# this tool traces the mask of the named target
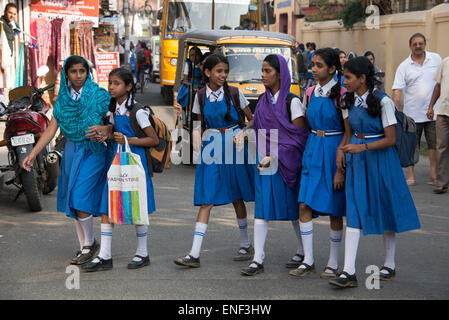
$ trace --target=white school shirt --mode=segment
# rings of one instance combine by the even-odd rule
[[[303,105],[298,97],[294,97],[291,101],[291,106],[290,104],[291,110],[291,121],[293,121],[296,119],[305,115],[305,109]],[[272,97],[270,90],[269,93],[271,98],[272,104],[276,104],[277,101],[279,96],[279,91],[273,96]]]
[[[83,86],[79,91],[75,91],[71,86],[70,88],[70,94],[72,98],[73,99],[78,101],[81,96],[81,92],[82,94]]]
[[[206,94],[205,98],[207,98],[211,103],[219,101],[218,102],[223,100],[224,98],[224,88],[222,87],[216,91],[214,92],[210,89],[208,85],[206,85]],[[249,102],[243,94],[243,93],[239,88],[239,93],[240,107],[242,110],[249,105]],[[194,104],[192,110],[193,113],[197,114],[201,114],[201,111],[198,99],[198,95],[196,95],[194,100]]]
[[[322,86],[318,83],[315,88],[314,91],[315,97],[329,97],[331,90],[337,83],[334,79],[331,79],[327,84],[321,87]],[[320,95],[320,88],[322,89],[322,93]],[[310,101],[309,102],[310,104]]]
[[[393,101],[386,95],[381,101],[381,117],[383,128],[393,125],[397,123],[395,112],[396,109]],[[367,103],[366,105],[366,100],[370,92],[368,91],[360,97],[354,92],[354,104],[357,105],[358,98],[363,99],[362,106],[364,108],[368,108]],[[343,119],[348,118],[349,114],[349,109],[342,109],[342,113]]]
[[[143,109],[139,109],[136,113],[136,117],[138,124],[139,125],[141,129],[151,126],[151,124],[149,120],[149,113],[147,110]],[[126,107],[126,103],[127,99],[121,104],[116,103],[116,109],[115,114],[118,115],[125,115],[128,110]],[[114,116],[112,112],[108,111],[106,115],[108,117],[111,124],[114,124]]]
[[[422,66],[412,60],[411,55],[401,63],[397,69],[392,90],[402,90],[404,93],[404,113],[413,118],[415,122],[428,122],[429,120],[426,114],[430,103],[434,88],[436,83],[434,79],[442,60],[440,56],[436,53],[425,51],[426,57]],[[438,101],[435,105],[434,110],[436,110],[438,106]]]

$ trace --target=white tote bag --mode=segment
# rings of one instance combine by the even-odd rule
[[[139,155],[131,152],[126,136],[124,145],[118,144],[117,151],[107,175],[108,185],[108,193],[109,197],[108,212],[110,222],[116,224],[124,224],[149,225],[148,213],[146,175]]]

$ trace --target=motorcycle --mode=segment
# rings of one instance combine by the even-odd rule
[[[57,185],[57,181],[59,173],[59,165],[61,157],[61,152],[51,149],[50,144],[40,152],[35,161],[30,172],[27,171],[22,168],[22,163],[25,158],[31,151],[38,141],[42,134],[48,126],[50,121],[46,115],[49,109],[48,105],[42,98],[44,92],[53,88],[55,84],[51,84],[46,87],[41,89],[34,86],[25,86],[16,88],[9,93],[10,101],[8,106],[0,102],[0,117],[7,115],[6,126],[4,133],[4,140],[0,142],[0,146],[7,146],[8,150],[8,165],[0,166],[0,172],[10,171],[14,171],[14,177],[5,182],[6,185],[12,184],[17,187],[19,191],[14,201],[23,193],[25,194],[30,211],[42,211],[41,193],[47,194],[54,190]],[[43,66],[36,71],[39,78],[43,76],[49,72],[48,66]]]

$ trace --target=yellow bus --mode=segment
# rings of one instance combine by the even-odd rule
[[[158,19],[162,20],[161,25],[160,42],[161,46],[160,55],[160,81],[161,93],[166,104],[173,104],[173,87],[175,83],[176,68],[178,53],[178,39],[185,33],[192,30],[262,30],[262,22],[261,11],[264,0],[163,0],[163,5],[162,10],[158,14]]]

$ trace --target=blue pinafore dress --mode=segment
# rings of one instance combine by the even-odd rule
[[[363,230],[363,234],[384,234],[384,231],[402,232],[420,228],[420,224],[415,206],[404,176],[397,153],[393,146],[383,149],[366,151],[356,154],[346,154],[346,206],[347,226]],[[357,133],[366,136],[384,134],[381,117],[371,117],[365,108],[352,105],[349,110],[349,126]],[[351,138],[350,144],[361,144],[368,143],[382,139],[383,137],[360,139],[354,134]]]
[[[156,210],[155,205],[154,190],[151,178],[149,174],[146,155],[144,148],[139,146],[129,145],[132,153],[138,154],[140,158],[145,171],[147,191],[148,215]],[[136,136],[131,126],[129,118],[129,110],[123,115],[114,114],[114,127],[115,131],[120,132],[127,137],[136,137]],[[108,205],[109,201],[108,196],[109,194],[107,181],[102,192],[101,210],[100,208],[101,214],[108,214]],[[117,149],[117,143],[113,142],[113,147],[114,153],[109,161],[107,168],[109,169],[111,165]]]
[[[57,203],[57,211],[64,212],[69,218],[77,218],[76,210],[96,216],[100,216],[101,195],[107,176],[107,148],[101,144],[100,150],[96,152],[91,150],[87,146],[68,140],[67,140],[60,166],[60,170],[58,180]],[[90,144],[96,142],[86,142]]]
[[[261,172],[256,167],[255,184],[255,219],[274,220],[287,220],[291,221],[299,219],[299,209],[298,196],[300,184],[300,175],[294,189],[290,188],[285,182],[277,167],[272,166]],[[257,164],[262,160],[261,156],[257,153]],[[273,108],[276,106],[273,102]]]
[[[303,203],[312,208],[315,214],[338,216],[345,216],[345,194],[344,187],[338,190],[334,190],[333,185],[333,180],[337,170],[336,161],[336,157],[337,149],[343,137],[344,130],[342,121],[333,100],[327,97],[318,97],[312,92],[311,98],[307,112],[307,119],[313,131],[321,130],[327,133],[336,133],[340,132],[340,134],[320,136],[313,132],[309,135],[303,157],[301,179],[301,183],[298,202]]]
[[[240,199],[244,200],[245,202],[254,201],[254,182],[255,164],[251,164],[251,157],[248,151],[248,145],[246,141],[242,151],[237,152],[235,144],[233,142],[233,138],[240,130],[238,127],[238,115],[231,101],[230,114],[233,122],[229,122],[224,119],[227,109],[227,105],[225,99],[211,103],[206,96],[203,111],[204,121],[209,128],[204,135],[200,162],[196,168],[194,191],[194,206],[207,205],[212,205],[216,206],[228,204]],[[228,128],[224,133],[218,130]]]

